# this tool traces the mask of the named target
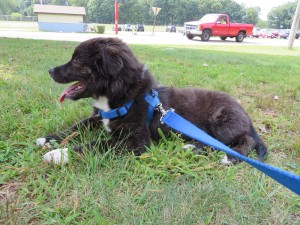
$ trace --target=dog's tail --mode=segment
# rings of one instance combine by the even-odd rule
[[[264,161],[268,153],[267,148],[263,141],[260,138],[253,126],[251,126],[251,131],[253,139],[254,139],[256,144],[254,149],[256,150],[256,154],[258,155],[258,159],[261,161]]]

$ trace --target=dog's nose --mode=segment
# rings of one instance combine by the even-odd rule
[[[50,68],[48,72],[49,72],[50,76],[51,75],[54,73],[54,68]]]

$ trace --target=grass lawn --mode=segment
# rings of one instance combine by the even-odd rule
[[[225,225],[258,224],[296,224],[300,224],[300,198],[260,172],[244,163],[230,167],[220,166],[219,161],[224,154],[212,151],[206,156],[194,155],[181,149],[183,143],[179,135],[172,135],[169,140],[164,139],[157,145],[151,146],[148,152],[140,157],[135,157],[129,154],[115,155],[113,150],[104,154],[96,153],[87,153],[82,156],[72,154],[72,161],[66,166],[48,165],[42,162],[42,156],[47,150],[35,146],[35,141],[38,137],[66,128],[79,119],[89,115],[91,100],[86,99],[75,102],[67,101],[61,105],[58,99],[65,86],[54,83],[47,72],[50,67],[62,64],[68,61],[77,43],[71,42],[39,41],[0,38],[0,45],[0,190],[0,224],[177,224],[221,224]],[[132,45],[131,47],[140,60],[145,63],[160,83],[164,85],[199,87],[227,92],[238,99],[252,118],[255,126],[271,152],[265,162],[300,175],[300,66],[299,49],[289,52],[282,47],[208,46],[190,47]],[[101,130],[95,134],[80,133],[79,137],[69,142],[67,146],[88,142],[89,140],[106,136]]]

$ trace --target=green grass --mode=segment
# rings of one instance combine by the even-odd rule
[[[140,157],[135,157],[129,154],[115,155],[113,150],[103,154],[97,152],[80,155],[72,154],[72,160],[68,165],[62,166],[44,164],[41,159],[46,150],[35,146],[35,139],[43,135],[66,128],[79,119],[89,115],[91,102],[87,99],[76,102],[66,101],[62,106],[57,99],[65,86],[56,84],[50,78],[47,72],[50,67],[62,64],[69,60],[74,48],[78,43],[68,42],[38,41],[1,38],[0,43],[0,174],[0,224],[7,224],[202,224],[300,224],[300,198],[260,172],[244,163],[231,167],[221,166],[218,162],[223,154],[209,150],[209,154],[200,156],[181,150],[183,143],[179,135],[174,135],[149,148],[148,152]],[[269,147],[270,153],[267,159],[268,163],[300,175],[300,69],[299,48],[289,52],[283,48],[272,47],[218,46],[180,47],[176,46],[153,46],[131,45],[132,50],[142,62],[146,63],[149,69],[161,84],[182,87],[189,86],[224,91],[238,99],[253,119],[254,125]],[[100,130],[95,134],[80,133],[78,138],[70,141],[68,147],[97,138],[102,138],[106,135]]]

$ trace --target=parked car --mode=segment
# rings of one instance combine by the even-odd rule
[[[259,37],[262,38],[266,38],[267,36],[267,30],[263,29],[264,30],[260,30],[259,33]]]
[[[174,25],[169,25],[168,27],[167,25],[166,32],[175,32],[176,34],[176,26]]]
[[[260,36],[260,32],[258,31],[254,31],[252,35],[252,37],[259,38]]]
[[[279,34],[279,38],[283,38],[286,39],[289,35],[289,33],[285,32],[280,32]]]
[[[134,27],[135,31],[140,32],[138,31],[144,32],[144,25],[142,24],[137,24],[136,26],[135,24],[135,29]]]
[[[286,39],[287,38],[289,37],[290,31],[288,30],[282,33],[280,33],[279,37],[282,38]],[[300,35],[300,32],[296,32],[295,37],[297,39],[299,39]]]
[[[267,36],[267,31],[264,29],[260,29],[254,28],[253,31],[252,35],[250,35],[251,37],[258,38],[266,38]]]
[[[271,38],[272,39],[278,37],[276,36],[278,35],[273,32],[268,32],[265,34],[265,38]]]
[[[124,24],[123,29],[123,31],[132,31],[132,25],[130,24]]]
[[[122,30],[121,26],[118,26],[118,31],[121,31]],[[115,30],[115,24],[112,29],[114,32]]]
[[[270,31],[272,35],[272,38],[279,38],[279,31],[277,30],[272,30]]]

